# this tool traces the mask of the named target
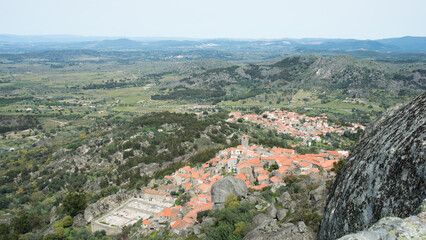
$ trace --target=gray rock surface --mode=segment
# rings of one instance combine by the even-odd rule
[[[279,221],[283,220],[286,216],[288,211],[287,209],[278,209],[277,214],[276,213],[277,218]]]
[[[327,194],[327,190],[325,184],[323,185],[321,185],[317,188],[309,192],[310,197],[314,210],[315,211],[322,215],[323,215],[324,208],[324,204],[326,200]]]
[[[73,225],[71,226],[78,228],[85,227],[87,224],[86,219],[85,221],[84,215],[80,213],[81,214],[76,215],[73,219]]]
[[[213,184],[211,190],[212,201],[215,203],[215,207],[223,206],[225,202],[228,195],[232,193],[236,195],[238,197],[243,197],[247,196],[248,190],[246,184],[242,180],[237,178],[237,179],[231,176],[227,176]]]
[[[267,208],[266,208],[265,212],[268,216],[272,218],[276,218],[277,214],[277,209],[274,204],[272,204]]]
[[[271,186],[271,190],[274,194],[280,187],[284,186],[283,187],[287,186],[286,185],[286,183],[284,182],[275,182],[277,183],[273,183]]]
[[[361,231],[370,227],[384,217],[391,216],[403,218],[416,214],[421,203],[426,197],[426,163],[425,159],[426,145],[426,91],[406,105],[392,111],[387,112],[370,124],[360,139],[355,145],[345,165],[332,183],[326,205],[324,215],[317,238],[321,240],[332,240],[353,232]]]
[[[217,219],[215,218],[209,217],[205,219],[204,219],[202,223],[204,227],[205,226],[211,227],[216,225],[217,223]]]
[[[195,235],[197,235],[201,234],[202,229],[201,226],[197,225],[192,228],[192,229]]]
[[[281,197],[280,197],[276,199],[278,203],[279,202],[283,206],[289,205],[290,204],[292,200],[291,196],[288,192],[284,192]]]
[[[416,216],[413,216],[403,219],[395,217],[389,217],[383,218],[376,223],[366,231],[359,232],[354,234],[346,235],[338,240],[379,240],[384,239],[388,240],[407,239],[426,239],[426,211]]]
[[[265,214],[261,213],[257,215],[253,218],[253,220],[252,221],[254,226],[257,226],[261,225],[264,221],[269,220],[270,220],[270,217]]]
[[[248,199],[248,202],[252,204],[256,204],[258,200],[255,196],[248,196],[247,201]]]
[[[298,222],[297,225],[290,223],[285,223],[278,225],[276,219],[267,219],[261,223],[261,224],[251,231],[245,236],[243,240],[284,240],[282,239],[291,240],[311,240],[315,239],[315,235],[313,231],[302,222]]]

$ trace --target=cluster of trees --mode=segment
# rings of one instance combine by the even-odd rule
[[[217,226],[205,227],[203,229],[206,235],[205,239],[213,240],[216,239],[241,239],[253,228],[252,221],[255,215],[259,214],[258,213],[253,204],[245,202],[241,202],[235,195],[231,194],[226,198],[225,208],[220,210],[212,211],[206,211],[197,213],[197,220],[202,224],[203,219],[207,217],[211,217],[217,219]]]
[[[36,127],[38,124],[37,118],[35,116],[31,115],[0,115],[0,133],[5,133],[5,132],[21,130],[32,128]]]
[[[18,239],[20,235],[30,232],[34,229],[38,229],[45,224],[44,220],[40,218],[37,214],[26,211],[21,211],[11,220],[10,224],[0,223],[0,239]]]
[[[27,100],[31,100],[34,98],[32,97],[10,97],[4,98],[6,97],[0,97],[0,107],[8,106],[8,105],[18,102]]]
[[[215,148],[205,148],[207,149],[199,150],[197,153],[190,157],[189,162],[193,165],[201,164],[206,162],[213,158],[215,156],[219,149]]]
[[[170,174],[189,163],[185,161],[173,162],[177,158],[187,158],[187,154],[191,155],[198,150],[198,146],[195,142],[203,133],[208,132],[207,128],[211,126],[215,126],[211,132],[213,143],[219,138],[221,143],[226,144],[226,138],[223,133],[229,134],[233,131],[224,120],[227,116],[226,113],[222,113],[206,115],[201,118],[197,118],[196,114],[187,114],[164,112],[157,112],[144,115],[136,118],[120,127],[115,135],[114,143],[109,145],[103,145],[100,155],[107,158],[119,151],[123,151],[123,162],[116,162],[118,172],[117,176],[107,176],[108,179],[103,181],[113,181],[118,186],[127,181],[126,187],[132,188],[139,188],[145,185],[149,182],[150,178],[142,174],[133,167],[142,164],[159,163],[161,168],[154,172],[153,178],[162,178],[166,175]],[[201,148],[188,162],[192,164],[206,162],[216,154],[218,150],[216,148],[208,149]],[[119,144],[122,139],[127,139],[136,132],[141,132],[141,135]],[[157,130],[164,127],[163,131]]]
[[[142,79],[139,79],[139,81],[134,81],[133,82],[123,79],[119,80],[115,80],[111,79],[101,83],[91,83],[84,86],[81,88],[86,90],[89,89],[109,89],[127,87],[132,86],[137,87],[135,86],[140,86],[146,84],[146,82],[144,81],[140,81]]]
[[[220,89],[206,90],[208,89],[181,89],[179,90],[175,90],[167,94],[163,95],[152,95],[151,98],[153,100],[174,100],[183,99],[187,100],[202,99],[208,99],[221,97],[226,95],[226,93],[224,90]]]

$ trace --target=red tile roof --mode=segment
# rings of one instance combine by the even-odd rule
[[[270,177],[270,181],[274,183],[277,182],[283,181],[283,180],[276,176],[275,176],[271,178]]]
[[[144,193],[148,194],[157,195],[166,195],[166,192],[158,191],[150,189],[145,189]]]

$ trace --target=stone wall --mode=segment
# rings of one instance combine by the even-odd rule
[[[125,203],[114,209],[98,219],[92,222],[91,228],[92,232],[103,230],[105,230],[108,235],[115,235],[121,233],[124,226],[128,226],[133,224],[142,219],[146,219],[153,215],[155,215],[160,212],[166,207],[170,207],[173,203],[169,201],[158,201],[154,200],[150,201],[146,199],[152,199],[148,197],[142,197],[138,198],[132,198],[125,202]]]
[[[116,235],[121,233],[122,232],[122,228],[115,226],[109,226],[102,223],[100,223],[96,221],[95,221],[91,223],[91,231],[93,232],[98,231],[105,230],[106,234],[109,235]]]

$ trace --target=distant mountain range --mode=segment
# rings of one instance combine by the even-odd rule
[[[315,51],[336,52],[340,53],[362,51],[366,51],[382,53],[426,53],[426,37],[406,37],[375,40],[337,39],[318,39],[314,38],[298,39],[258,40],[209,39],[164,38],[136,38],[90,37],[66,35],[29,36],[7,35],[0,35],[0,52],[25,52],[49,50],[67,50],[84,49],[102,51],[176,51],[195,50],[238,51],[287,51],[292,52]]]

